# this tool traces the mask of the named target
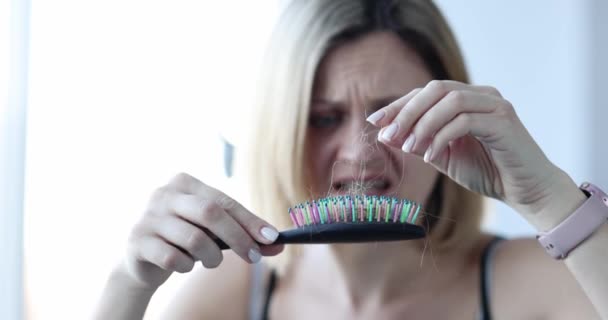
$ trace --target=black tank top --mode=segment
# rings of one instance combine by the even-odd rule
[[[491,320],[492,318],[490,307],[491,269],[491,264],[495,246],[503,239],[499,237],[494,237],[484,249],[480,261],[480,307],[478,319],[481,320]],[[261,320],[268,320],[268,315],[272,294],[276,286],[277,278],[275,271],[272,269],[270,276],[265,297]]]

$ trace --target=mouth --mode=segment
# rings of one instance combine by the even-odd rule
[[[384,195],[388,195],[392,191],[393,184],[387,177],[378,177],[376,178],[348,179],[344,179],[336,181],[332,184],[332,188],[337,195],[350,194]]]

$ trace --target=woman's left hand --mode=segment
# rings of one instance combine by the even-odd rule
[[[379,131],[378,140],[392,147],[401,148],[405,152],[416,154],[458,183],[471,190],[503,201],[520,211],[537,211],[555,196],[555,187],[570,179],[565,173],[550,162],[525,128],[516,114],[512,105],[494,88],[485,86],[476,86],[454,81],[443,81],[433,80],[423,88],[415,90],[376,112],[367,119],[370,123],[383,128]]]

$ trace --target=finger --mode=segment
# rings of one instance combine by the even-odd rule
[[[257,242],[264,244],[271,244],[275,241],[279,234],[276,228],[264,220],[255,215],[239,203],[230,197],[218,191],[218,194],[215,198],[215,202],[237,221]]]
[[[486,94],[491,95],[498,97],[503,97],[500,93],[495,87],[483,85],[474,85],[467,83],[457,81],[449,80],[432,80],[427,84],[430,85],[441,87],[440,89],[445,90],[448,92],[456,90],[461,90],[477,92],[482,94]]]
[[[223,209],[213,202],[209,202],[209,204],[203,207],[203,212],[200,221],[215,235],[222,240],[233,250],[246,261],[253,263],[257,263],[261,258],[260,249],[258,245],[248,232]]]
[[[499,98],[503,98],[501,94],[495,87],[482,85],[483,86],[478,85],[472,86],[474,85],[470,85],[470,90],[485,94],[494,96]]]
[[[139,250],[137,256],[139,260],[148,262],[158,266],[167,271],[176,271],[182,273],[188,272],[192,270],[194,265],[194,260],[186,254],[182,252],[177,248],[157,237],[151,236],[147,236],[139,239]]]
[[[391,119],[391,123],[379,132],[378,140],[390,146],[399,148],[403,145],[407,135],[412,127],[424,113],[451,91],[454,87],[460,87],[460,84],[456,82],[441,81],[433,80],[426,85],[419,93],[412,97],[402,109]]]
[[[403,151],[421,155],[427,148],[433,135],[439,130],[461,113],[490,113],[496,110],[500,102],[498,97],[471,91],[455,90],[450,92],[443,98],[423,114],[413,127],[406,141],[413,141],[413,143],[405,144],[402,147]]]
[[[210,187],[205,187],[206,193],[197,195],[193,194],[183,194],[179,193],[172,196],[169,204],[171,209],[175,212],[182,212],[187,215],[189,220],[200,218],[201,208],[212,206],[220,208],[236,221],[257,243],[270,244],[274,242],[278,236],[278,231],[270,224],[256,216],[236,201],[224,194]]]
[[[173,178],[169,184],[169,189],[172,188],[183,193],[193,195],[197,195],[206,201],[213,201],[216,203],[228,213],[258,242],[265,244],[273,243],[278,235],[277,229],[267,222],[253,214],[238,202],[220,191],[207,185],[195,178],[185,173],[180,173]],[[198,210],[199,203],[194,202],[194,205],[185,203],[189,210]],[[176,201],[180,201],[178,198]]]
[[[475,137],[486,139],[492,136],[496,136],[498,131],[496,125],[490,125],[493,124],[497,124],[497,117],[490,113],[461,113],[437,132],[434,136],[431,144],[425,152],[424,161],[433,163],[444,150],[450,142],[469,134]]]
[[[207,229],[216,236],[222,240],[233,250],[246,261],[254,263],[258,262],[260,258],[259,247],[252,237],[236,220],[223,209],[212,199],[202,199],[197,195],[178,194],[173,197],[171,202],[173,213],[194,224]]]
[[[493,93],[498,91],[492,87],[482,86],[473,86],[462,82],[447,80],[432,80],[421,91],[410,99],[407,103],[395,116],[391,124],[381,130],[378,136],[379,140],[390,146],[406,148],[405,140],[409,137],[410,130],[423,114],[452,91],[472,91],[482,93]],[[415,136],[407,142],[410,147],[415,141]]]
[[[265,245],[260,247],[261,251],[262,256],[273,256],[277,255],[283,251],[284,249],[284,245],[282,244],[273,244],[269,245]]]
[[[188,222],[173,215],[170,215],[159,219],[155,225],[156,229],[155,231],[157,235],[174,246],[181,249],[197,260],[200,260],[205,267],[210,268],[217,267],[221,262],[223,258],[222,252],[214,241],[201,229]]]
[[[403,107],[417,94],[423,89],[421,88],[416,88],[409,93],[375,112],[366,119],[367,121],[376,126],[380,127],[385,126],[390,123]]]
[[[172,178],[169,182],[167,186],[172,189],[188,194],[196,194],[200,192],[202,188],[206,186],[203,182],[192,176],[186,173],[179,173]]]
[[[408,102],[422,90],[422,88],[416,88],[404,96],[377,111],[368,117],[366,120],[376,126],[383,127],[388,125]],[[489,86],[484,86],[472,85],[460,82],[448,80],[435,80],[430,82],[426,86],[441,86],[445,87],[444,90],[466,90],[473,91],[498,97],[503,97],[496,88]]]

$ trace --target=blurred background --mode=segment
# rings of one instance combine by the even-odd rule
[[[90,316],[109,272],[124,252],[127,234],[144,209],[150,193],[178,172],[187,172],[239,199],[245,198],[239,184],[225,176],[223,164],[224,139],[239,148],[247,122],[244,114],[255,88],[256,71],[271,28],[285,0],[246,1],[70,0],[0,0],[0,319],[82,319]],[[608,2],[600,0],[551,0],[529,1],[438,0],[438,5],[443,9],[460,42],[474,83],[493,85],[516,107],[517,113],[550,159],[579,182],[590,180],[608,189],[608,171],[602,165],[608,162],[608,151],[602,137],[608,137],[608,110],[603,95],[608,85]],[[535,231],[507,207],[497,202],[483,224],[485,229],[512,237],[533,235]],[[162,287],[152,302],[146,318],[155,319],[185,278],[177,274]]]

